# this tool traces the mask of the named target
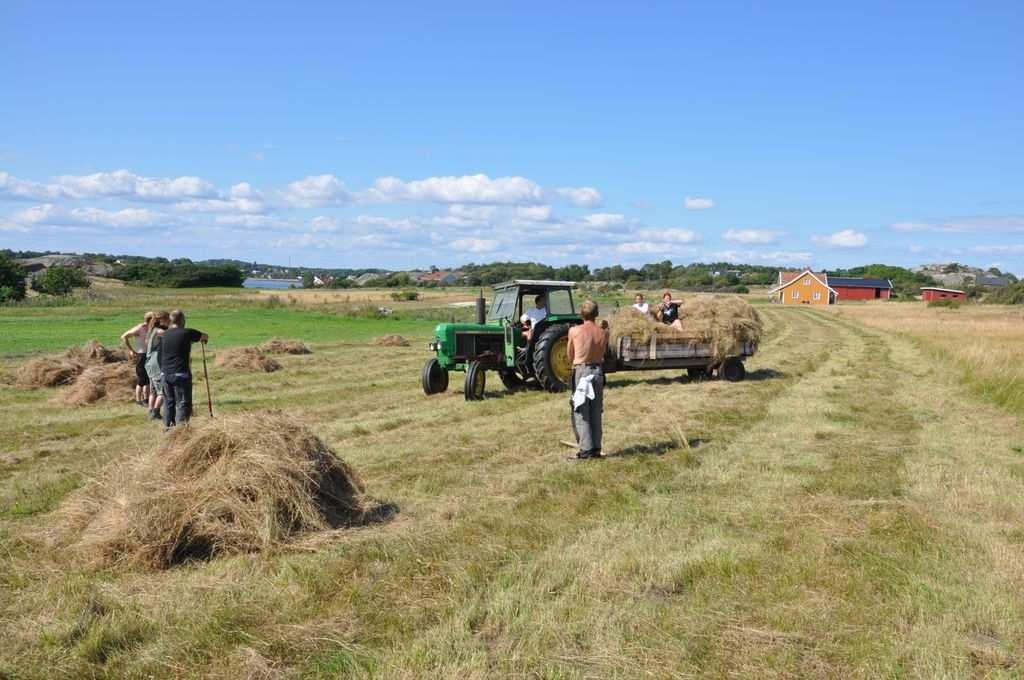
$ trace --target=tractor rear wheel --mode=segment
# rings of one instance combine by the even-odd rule
[[[427,396],[446,391],[448,387],[449,379],[448,371],[440,365],[439,361],[435,358],[430,358],[423,367],[421,379],[423,391]]]
[[[507,368],[498,370],[501,381],[508,391],[514,391],[523,387],[524,381],[520,376],[515,369]]]
[[[728,381],[735,382],[744,380],[745,374],[745,367],[743,363],[739,358],[734,357],[725,360],[722,364],[719,370],[720,377]]]
[[[533,351],[534,372],[539,384],[546,390],[552,392],[559,392],[565,390],[570,384],[572,368],[568,356],[568,333],[570,326],[566,324],[559,324],[546,328],[537,340]]]
[[[467,401],[483,400],[486,383],[486,370],[479,361],[472,361],[468,366],[466,371],[464,387],[464,396]]]

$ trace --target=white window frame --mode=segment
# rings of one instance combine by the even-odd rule
[[[799,291],[797,290],[793,290],[791,295],[791,299],[799,299]]]
[[[803,285],[807,286],[811,285],[811,277],[807,276],[809,277],[805,277],[803,281]]]
[[[819,291],[814,291],[812,296],[813,300],[817,301],[821,299],[821,292]]]

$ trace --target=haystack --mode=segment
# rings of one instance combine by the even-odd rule
[[[760,340],[763,328],[756,310],[748,303],[738,297],[714,296],[697,296],[685,301],[680,309],[679,316],[683,327],[680,331],[632,308],[621,308],[608,318],[610,329],[610,341],[616,346],[621,337],[630,337],[634,344],[647,343],[653,335],[660,340],[710,345],[715,359],[719,360],[739,354],[744,343],[750,342],[756,345]]]
[[[392,347],[397,346],[409,346],[409,341],[400,335],[386,335],[377,338],[374,342],[375,345],[382,346],[388,346]]]
[[[287,340],[279,338],[271,338],[257,347],[265,353],[274,354],[306,355],[312,353],[311,349],[303,342],[295,340]]]
[[[49,356],[32,359],[20,367],[15,374],[15,384],[24,388],[34,388],[53,387],[70,384],[88,367],[129,361],[130,357],[126,350],[105,348],[98,340],[91,340],[83,346],[67,348],[60,356]]]
[[[281,369],[281,365],[274,359],[265,355],[258,347],[238,347],[218,352],[215,365],[219,367],[238,370],[261,372],[273,372]]]
[[[67,405],[87,405],[103,399],[115,401],[131,401],[134,396],[137,377],[133,366],[127,362],[90,366],[80,374],[71,385],[57,395],[55,401]]]
[[[84,488],[71,496],[56,513],[55,544],[69,549],[86,561],[165,568],[192,559],[205,559],[226,554],[272,550],[305,533],[358,524],[366,515],[363,484],[355,472],[315,435],[282,412],[234,414],[176,429],[153,450],[123,464],[109,468]]]

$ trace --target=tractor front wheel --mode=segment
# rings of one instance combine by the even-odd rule
[[[533,353],[534,373],[540,385],[549,392],[559,392],[568,388],[571,378],[572,368],[568,356],[568,334],[570,326],[566,324],[559,324],[546,328],[536,342]]]
[[[467,401],[483,400],[486,382],[486,370],[479,361],[472,361],[468,366],[466,371],[464,387],[464,396]]]
[[[428,396],[446,391],[448,387],[449,379],[448,371],[442,366],[436,358],[430,358],[423,367],[421,378],[422,386],[424,393]]]

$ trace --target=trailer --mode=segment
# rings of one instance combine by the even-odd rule
[[[719,377],[729,381],[742,381],[746,374],[744,361],[756,353],[757,345],[747,342],[742,344],[738,355],[728,357],[723,360],[716,358],[713,348],[709,344],[688,342],[682,339],[653,335],[648,342],[636,342],[629,336],[620,337],[617,343],[609,345],[604,364],[605,373],[634,370],[660,370],[685,369],[691,378],[712,377],[716,370]]]

